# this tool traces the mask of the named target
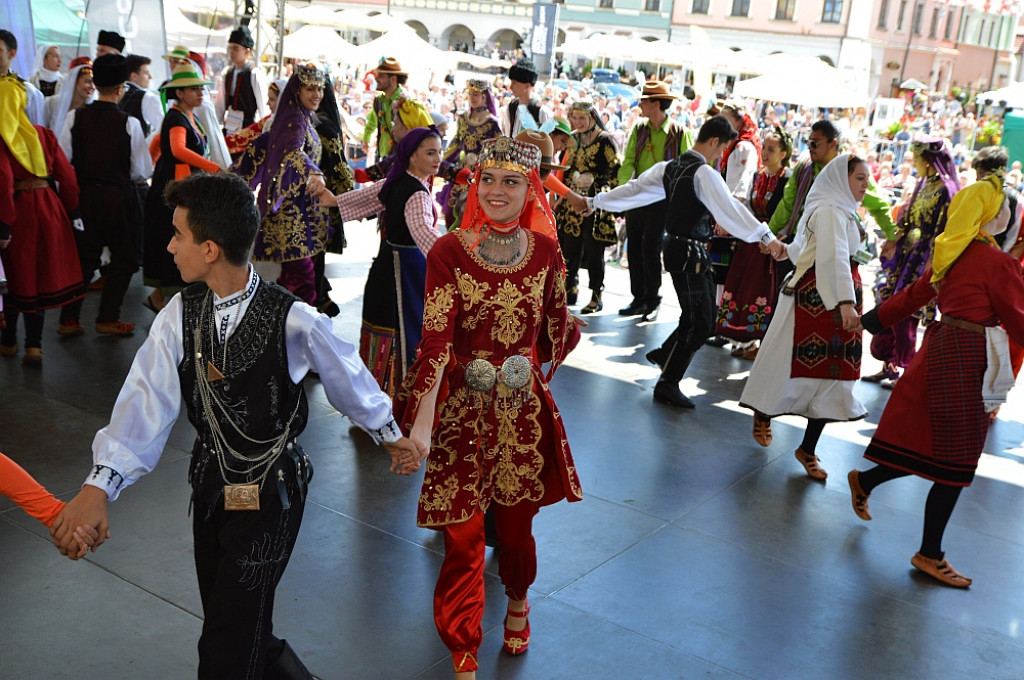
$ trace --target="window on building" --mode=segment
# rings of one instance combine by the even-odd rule
[[[905,16],[906,12],[906,7],[908,3],[908,0],[901,0],[898,13],[896,31],[903,31],[904,29]]]
[[[710,0],[693,0],[692,6],[691,13],[696,14],[708,14],[709,10]]]
[[[985,31],[986,21],[982,18],[979,28],[976,39],[973,44],[981,45]]]
[[[599,7],[604,8],[613,8],[613,4],[614,0],[599,0]]]
[[[645,0],[645,10],[655,12],[660,11],[660,0]]]
[[[914,34],[918,36],[922,35],[922,27],[924,8],[924,3],[918,3],[915,7],[913,16],[912,29]]]
[[[843,0],[825,0],[823,4],[822,21],[824,23],[841,23]]]
[[[736,16],[745,17],[749,16],[749,12],[750,0],[733,0],[732,7],[731,16]]]
[[[947,14],[946,27],[945,26],[944,38],[949,41],[952,37],[952,34],[954,22],[954,18],[955,12],[951,7],[946,10]]]
[[[777,4],[775,16],[775,20],[787,20],[792,21],[794,17],[794,13],[796,0],[777,0]]]
[[[940,11],[938,7],[934,7],[933,10],[929,34],[929,38],[935,39],[937,36]]]
[[[881,3],[879,12],[877,28],[881,30],[887,30],[887,23],[889,11],[889,0],[881,0]]]
[[[994,33],[995,35],[996,22],[997,21],[993,20],[989,28],[988,39],[986,44],[990,47],[994,47],[993,39]]]

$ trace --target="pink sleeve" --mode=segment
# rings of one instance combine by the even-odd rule
[[[345,192],[336,196],[336,201],[343,221],[361,220],[371,216],[383,210],[384,206],[377,198],[385,180],[378,180],[372,184],[352,191]]]
[[[426,254],[441,235],[436,228],[436,214],[431,194],[427,191],[416,191],[406,202],[404,214],[411,236],[421,251]]]

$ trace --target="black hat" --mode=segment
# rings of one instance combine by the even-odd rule
[[[508,76],[511,80],[532,85],[536,84],[538,77],[537,70],[531,62],[523,60],[516,63],[509,68]]]
[[[123,51],[126,43],[125,38],[119,34],[113,31],[100,30],[97,39],[97,45],[103,45],[114,48],[119,52]]]
[[[248,27],[243,25],[231,31],[227,42],[237,44],[249,49],[254,49],[255,43]]]
[[[129,77],[126,56],[115,54],[107,54],[99,57],[93,62],[93,78],[94,84],[98,87],[116,86],[125,83]]]

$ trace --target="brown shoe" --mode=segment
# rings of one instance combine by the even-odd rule
[[[808,476],[818,480],[823,480],[827,478],[828,474],[819,464],[820,461],[816,455],[806,453],[803,449],[798,447],[794,454],[798,461],[803,465]]]
[[[0,344],[0,356],[10,358],[17,356],[19,348],[17,344],[11,346],[5,345]]]
[[[97,333],[119,336],[131,336],[134,330],[135,324],[116,321],[114,322],[96,322],[95,329]]]
[[[82,335],[86,332],[84,328],[77,320],[75,321],[62,323],[58,326],[57,331],[58,335],[65,337],[74,337]]]
[[[859,482],[859,476],[860,472],[857,470],[851,470],[848,474],[848,481],[851,493],[851,500],[854,511],[860,519],[870,521],[872,518],[868,510],[868,504],[869,494],[864,492]]]
[[[968,588],[973,581],[958,572],[944,559],[927,558],[919,552],[911,558],[911,564],[918,569],[926,573],[942,583],[957,588]]]
[[[25,354],[22,358],[22,364],[28,366],[40,366],[42,363],[42,352],[40,348],[36,347],[26,347]]]
[[[768,447],[771,443],[773,438],[771,426],[771,419],[767,417],[763,417],[759,414],[755,412],[753,424],[753,437],[757,443],[764,447]]]

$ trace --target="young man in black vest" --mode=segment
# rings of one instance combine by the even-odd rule
[[[666,200],[665,227],[667,234],[663,253],[664,267],[671,275],[681,309],[679,325],[660,347],[647,353],[647,359],[662,368],[662,374],[653,391],[654,400],[674,407],[691,408],[696,407],[678,388],[694,355],[713,331],[715,320],[715,287],[707,245],[711,235],[711,215],[731,234],[748,242],[759,242],[774,256],[782,253],[782,244],[776,240],[767,225],[757,221],[746,207],[732,196],[722,176],[711,167],[737,134],[725,116],[717,115],[704,123],[692,148],[674,160],[659,162],[638,177],[612,190],[587,199],[589,210],[598,209],[618,212]]]
[[[75,169],[80,189],[80,210],[85,230],[75,232],[83,278],[88,281],[100,264],[100,257],[104,246],[110,250],[110,262],[104,269],[105,278],[95,328],[98,333],[126,336],[133,332],[134,324],[120,321],[121,306],[132,276],[138,269],[140,246],[139,210],[134,186],[136,182],[144,182],[152,173],[152,162],[139,121],[117,108],[128,78],[127,61],[123,55],[109,53],[97,58],[93,65],[93,80],[98,92],[97,101],[68,113],[61,140],[62,148]],[[79,300],[62,308],[58,333],[64,336],[80,335],[85,332],[79,320],[83,302]]]
[[[523,120],[528,114],[538,126],[550,119],[553,115],[550,109],[542,105],[531,96],[539,75],[533,63],[522,60],[510,67],[508,76],[510,80],[510,87],[514,98],[508,105],[500,110],[500,125],[504,134],[510,137],[515,137],[523,128]]]
[[[128,80],[125,84],[125,91],[118,105],[122,110],[139,121],[144,135],[147,139],[160,130],[164,114],[160,98],[157,92],[150,89],[152,77],[150,70],[151,58],[136,54],[128,54],[126,58],[128,73]]]
[[[223,73],[223,83],[217,98],[217,113],[223,116],[223,131],[224,135],[233,134],[268,115],[266,100],[267,89],[261,69],[251,66],[249,62],[255,43],[247,26],[242,25],[230,32],[228,43],[228,56],[231,63]]]
[[[199,645],[199,680],[309,680],[312,676],[289,645],[274,635],[272,616],[276,588],[292,553],[302,519],[307,485],[313,474],[309,459],[296,440],[307,424],[308,408],[302,384],[306,372],[317,371],[330,402],[389,450],[392,471],[410,475],[426,455],[401,434],[392,416],[391,402],[358,357],[354,347],[335,335],[331,321],[275,283],[263,281],[248,263],[260,219],[249,187],[238,175],[197,173],[167,185],[166,201],[173,209],[174,234],[168,247],[188,287],[161,310],[136,357],[114,408],[110,424],[99,432],[93,442],[93,467],[82,489],[53,524],[50,533],[61,552],[77,560],[78,546],[74,539],[79,517],[93,517],[101,542],[109,534],[107,503],[157,464],[183,401],[197,434],[190,465],[195,562],[205,619]],[[181,670],[167,672],[176,678],[185,675]]]

